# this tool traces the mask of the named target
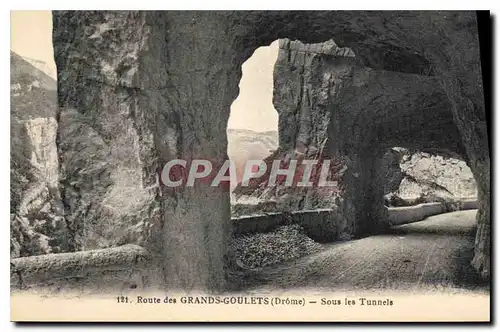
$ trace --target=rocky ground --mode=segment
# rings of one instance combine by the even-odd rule
[[[247,269],[257,268],[274,265],[281,262],[288,261],[312,254],[321,250],[324,246],[310,239],[298,225],[287,225],[280,227],[274,231],[266,233],[258,233],[233,237],[230,247],[230,251],[235,264],[240,268]]]
[[[319,288],[341,290],[401,290],[417,292],[432,290],[452,292],[464,289],[482,292],[488,292],[489,288],[487,283],[481,282],[479,276],[470,265],[473,254],[476,210],[449,213],[431,217],[423,221],[393,228],[384,234],[368,237],[346,242],[327,245],[322,251],[296,260],[292,263],[284,263],[247,272],[246,278],[240,278],[239,283],[244,280],[243,288],[268,289]]]

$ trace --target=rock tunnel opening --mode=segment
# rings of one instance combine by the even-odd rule
[[[241,183],[245,165],[247,161],[256,160],[263,160],[273,153],[278,147],[278,114],[273,105],[273,72],[278,53],[278,39],[268,46],[262,46],[255,50],[251,57],[242,64],[242,75],[239,85],[239,94],[231,106],[227,129],[228,147],[227,151],[229,159],[234,162],[236,174],[236,183],[231,183],[231,204],[255,204],[257,200],[247,199],[237,199],[233,191]]]
[[[361,25],[351,26],[360,13],[331,11],[327,13],[307,12],[299,13],[188,13],[147,12],[131,15],[121,12],[102,16],[84,12],[56,12],[54,23],[54,52],[58,66],[59,145],[58,154],[70,184],[64,188],[66,219],[75,223],[85,219],[82,229],[94,229],[97,221],[108,220],[123,226],[123,209],[110,209],[102,203],[122,207],[123,200],[106,200],[110,192],[121,192],[126,183],[120,182],[123,172],[132,169],[136,188],[144,188],[145,205],[126,214],[128,224],[140,225],[141,220],[152,220],[161,227],[159,243],[166,287],[220,289],[223,285],[223,260],[227,239],[226,227],[230,218],[228,193],[211,187],[205,187],[158,194],[155,190],[156,163],[178,157],[204,155],[218,160],[227,158],[226,133],[229,107],[236,97],[242,59],[259,47],[279,38],[290,38],[312,43],[338,37],[339,45],[353,48],[356,55],[371,55],[375,49],[385,49],[379,37],[391,34],[391,51],[408,50],[405,54],[425,54],[429,61],[414,61],[408,70],[395,74],[398,65],[388,67],[386,58],[378,57],[366,61],[361,68],[354,63],[336,79],[334,75],[313,76],[323,89],[314,94],[303,88],[313,81],[287,86],[305,107],[292,108],[283,103],[283,110],[291,110],[288,119],[310,109],[311,96],[321,96],[314,102],[325,110],[340,110],[332,122],[328,117],[318,129],[328,129],[329,151],[342,152],[348,163],[347,181],[353,189],[351,200],[341,206],[342,213],[351,219],[332,231],[336,237],[358,231],[350,229],[365,211],[353,204],[364,199],[362,195],[370,190],[371,168],[376,157],[365,125],[394,118],[390,128],[402,128],[401,123],[411,118],[412,114],[390,117],[399,111],[414,110],[410,105],[422,105],[418,94],[434,93],[432,100],[449,102],[448,106],[437,104],[430,111],[414,118],[425,120],[422,124],[436,124],[435,134],[444,133],[443,124],[447,125],[449,142],[458,142],[456,133],[461,137],[479,188],[478,237],[473,265],[485,275],[489,276],[489,205],[490,201],[488,145],[481,134],[485,131],[481,85],[476,84],[479,76],[477,52],[471,52],[471,58],[461,56],[477,45],[477,33],[466,27],[474,27],[475,14],[426,13],[408,14],[415,24],[403,25],[394,13],[364,13]],[[113,61],[101,69],[102,62],[82,64],[80,59],[97,55]],[[95,27],[116,27],[115,33],[95,34]],[[389,111],[371,116],[368,109],[377,108]],[[303,125],[304,133],[311,132],[299,115],[297,123]],[[124,48],[136,51],[132,56],[118,52]],[[400,109],[382,108],[389,100]],[[103,174],[98,187],[93,180],[96,174]],[[112,154],[116,147],[123,147],[123,153]],[[436,69],[430,75],[426,69],[430,64]],[[380,26],[381,17],[392,24]],[[443,31],[443,38],[436,39],[436,31]],[[330,90],[338,94],[342,98],[331,98]],[[234,22],[238,22],[238,29],[228,29]],[[390,62],[408,57],[392,56]],[[304,199],[300,204],[305,207],[311,200]],[[411,137],[420,127],[406,133]],[[151,77],[147,80],[136,80],[137,77]],[[82,78],[82,65],[87,76]],[[361,107],[364,101],[371,107]]]
[[[377,151],[382,151],[392,143],[400,141],[413,141],[411,147],[428,145],[435,148],[446,148],[463,154],[463,148],[453,121],[447,97],[435,78],[425,73],[408,71],[405,66],[406,61],[400,61],[400,67],[374,66],[362,56],[358,58],[352,49],[338,46],[333,40],[309,44],[297,40],[281,39],[272,43],[271,47],[278,47],[273,79],[274,85],[273,97],[269,104],[279,115],[279,152],[274,157],[296,158],[299,154],[315,160],[326,157],[341,159],[342,170],[349,168],[346,176],[341,179],[346,182],[347,192],[338,192],[325,195],[316,188],[298,191],[284,191],[277,187],[264,189],[262,181],[247,190],[237,186],[231,197],[233,208],[237,199],[253,200],[252,204],[261,204],[259,212],[279,212],[323,209],[333,209],[335,216],[328,227],[321,229],[321,240],[332,241],[360,236],[376,231],[377,226],[373,229],[364,221],[373,218],[379,220],[381,228],[387,219],[381,211],[383,204],[382,196],[391,193],[396,196],[399,188],[389,191],[385,190],[378,199],[373,197],[386,183],[394,175],[386,174],[380,179],[372,179],[381,176],[373,170],[373,166],[384,168],[387,161],[382,160],[382,165]],[[236,144],[231,139],[231,125],[237,120],[235,109],[240,97],[245,95],[242,89],[239,97],[232,105],[228,128],[228,153],[230,158],[236,156]],[[404,183],[408,192],[409,175]],[[404,155],[400,147],[399,158]]]
[[[471,170],[465,161],[457,153],[451,156],[444,153],[437,152],[431,153],[425,151],[400,147],[392,147],[383,155],[379,174],[385,181],[383,183],[384,205],[388,207],[394,207],[411,206],[424,203],[443,203],[447,211],[452,211],[459,208],[460,202],[466,200],[477,200],[477,185]]]

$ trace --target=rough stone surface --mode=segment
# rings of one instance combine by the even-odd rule
[[[337,220],[346,220],[344,239],[354,235],[356,225],[361,218],[368,220],[367,228],[378,228],[377,221],[384,224],[386,217],[382,207],[382,194],[397,191],[404,176],[398,168],[403,155],[390,149],[391,145],[402,145],[411,148],[457,154],[463,150],[456,127],[453,123],[451,110],[443,91],[434,77],[372,69],[363,66],[350,49],[340,48],[332,41],[316,44],[305,44],[282,39],[275,69],[275,79],[274,104],[279,114],[280,158],[285,159],[304,155],[309,159],[319,159],[325,156],[343,158],[350,169],[345,176],[347,193],[341,197],[318,195],[317,189],[302,189],[284,193],[277,188],[264,186],[260,183],[250,190],[238,187],[236,191],[241,202],[244,193],[263,200],[275,200],[280,207],[290,210],[341,207],[344,214]],[[375,199],[378,204],[361,208],[361,213],[371,212],[371,216],[356,216],[354,210],[359,203],[365,202],[370,205]],[[433,181],[424,175],[419,181]],[[360,157],[363,165],[355,165]],[[359,190],[360,186],[365,186],[365,191]],[[290,204],[282,204],[287,199]],[[431,123],[426,122],[432,117]]]
[[[378,172],[384,182],[382,183],[385,202],[385,206],[405,206],[428,202],[441,202],[454,204],[463,198],[477,198],[477,188],[470,169],[463,160],[446,156],[437,155],[400,148],[391,148],[383,155]],[[305,194],[308,200],[304,199],[304,193],[278,191],[258,185],[245,190],[238,186],[231,197],[231,213],[233,217],[266,213],[275,213],[285,211],[293,211],[308,208],[337,208],[335,201],[318,197],[313,200]],[[278,133],[271,134],[250,131],[238,132],[228,130],[229,157],[238,165],[243,165],[247,160],[264,158],[271,153],[271,148],[275,149],[278,143]],[[299,204],[304,202],[308,203],[308,207]]]
[[[126,245],[113,248],[78,252],[54,254],[19,258],[11,260],[11,285],[13,290],[42,289],[54,292],[82,290],[106,291],[110,288],[116,289],[120,287],[124,290],[135,288],[144,289],[158,284],[158,274],[151,265],[151,256],[145,249],[135,245]]]
[[[11,181],[10,191],[11,195],[10,211],[11,235],[11,257],[35,255],[69,250],[66,240],[67,232],[59,190],[58,177],[58,161],[56,143],[57,125],[56,116],[57,102],[55,81],[15,53],[11,51],[11,169],[10,173]]]
[[[72,231],[70,241],[73,250],[85,250],[108,247],[131,242],[142,244],[158,218],[159,202],[154,198],[159,194],[156,176],[158,156],[155,150],[153,133],[156,103],[162,98],[162,90],[151,86],[158,87],[157,76],[162,74],[161,69],[152,70],[148,52],[159,55],[144,14],[125,12],[83,12],[77,15],[63,13],[54,15],[54,52],[58,70],[59,116],[58,145],[62,191],[66,220]]]
[[[227,123],[230,107],[237,95],[242,63],[259,47],[282,37],[311,44],[333,39],[338,46],[351,48],[357,63],[344,66],[328,104],[333,115],[328,124],[328,152],[341,159],[348,168],[343,181],[346,185],[344,212],[347,225],[356,234],[374,231],[381,226],[383,201],[375,170],[383,150],[396,146],[425,148],[458,152],[468,162],[478,185],[480,203],[476,252],[473,264],[485,276],[489,276],[489,161],[475,12],[351,12],[339,11],[317,12],[54,12],[54,46],[58,71],[60,117],[59,144],[61,167],[67,186],[63,194],[67,223],[84,231],[87,224],[123,221],[124,214],[131,219],[125,223],[131,225],[145,218],[159,229],[160,239],[147,241],[158,245],[164,269],[166,287],[217,289],[224,287],[224,260],[229,230],[229,194],[227,189],[199,185],[192,188],[162,189],[160,194],[154,187],[157,169],[165,162],[174,158],[190,159],[202,156],[221,162],[227,158]],[[141,209],[128,200],[113,198],[112,192],[126,192],[127,184],[122,184],[123,174],[131,174],[129,178],[137,192],[144,191]],[[323,83],[333,82],[325,77]]]
[[[229,83],[240,79],[241,71],[235,70],[231,52],[215,46],[214,40],[226,34],[224,22],[205,15],[176,13],[160,12],[54,12],[54,49],[58,72],[60,119],[59,140],[62,180],[65,184],[63,195],[68,223],[78,230],[73,241],[75,248],[86,249],[107,243],[111,246],[122,235],[130,234],[129,227],[145,229],[144,240],[165,270],[165,287],[187,289],[198,288],[221,289],[224,283],[223,265],[229,231],[229,194],[227,188],[213,188],[202,184],[191,188],[158,188],[157,173],[171,159],[209,158],[222,161],[227,158],[226,126],[230,105],[237,95],[237,86]],[[208,116],[199,116],[202,109]],[[203,54],[195,57],[185,54]]]
[[[399,196],[409,198],[430,195],[435,195],[441,197],[459,198],[464,197],[477,197],[477,187],[472,173],[470,169],[463,160],[459,160],[454,158],[447,158],[437,155],[437,156],[426,153],[417,152],[410,155],[407,154],[402,158],[400,166],[404,177],[397,191]]]

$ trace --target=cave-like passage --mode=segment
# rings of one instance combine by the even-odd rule
[[[138,188],[151,188],[159,167],[172,158],[209,158],[220,161],[227,159],[227,123],[231,105],[237,96],[242,64],[259,47],[281,38],[313,43],[334,39],[341,46],[349,47],[368,67],[436,77],[443,89],[452,114],[443,119],[454,122],[478,185],[479,206],[478,227],[473,265],[482,275],[488,277],[490,272],[490,171],[475,12],[469,12],[220,12],[70,12],[54,12],[54,50],[58,71],[59,117],[58,150],[62,169],[70,186],[64,189],[65,216],[83,231],[95,220],[118,221],[124,219],[119,211],[108,207],[124,203],[107,200],[106,208],[102,202],[110,188],[121,189],[115,173],[127,169],[140,174],[136,179]],[[229,191],[207,186],[193,188],[146,190],[147,204],[127,214],[149,221],[155,230],[144,244],[158,254],[164,277],[164,289],[180,289],[222,290],[225,286],[225,256],[230,230]],[[328,128],[339,140],[329,149],[351,159],[351,183],[358,192],[370,192],[373,184],[368,179],[355,177],[377,157],[368,144],[349,145],[349,136],[366,129],[343,121],[331,121],[355,131],[337,135],[340,131]],[[368,225],[360,222],[372,208],[368,205],[349,212],[358,228],[356,232],[368,230]],[[131,147],[130,153],[116,153],[115,146]],[[400,127],[383,116],[376,116],[375,120]],[[352,192],[352,201],[372,202]],[[362,80],[353,80],[353,86],[362,87]],[[75,151],[83,165],[75,162]],[[100,185],[93,182],[99,173]],[[355,155],[348,153],[353,148],[359,152]],[[349,112],[334,112],[345,117]],[[367,132],[366,139],[376,137]],[[427,118],[426,125],[434,124]]]

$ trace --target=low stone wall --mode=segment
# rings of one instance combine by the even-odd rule
[[[471,200],[466,200],[462,201],[460,206],[460,210],[467,210],[474,209],[478,209],[479,205],[477,199],[469,199]]]
[[[290,224],[290,220],[285,214],[279,213],[267,213],[269,214],[257,215],[243,216],[231,219],[233,226],[233,234],[238,235],[256,233],[263,233],[271,231],[276,228],[283,225]]]
[[[316,241],[323,242],[336,240],[339,217],[336,211],[331,209],[320,209],[316,210],[305,210],[288,213],[271,213],[259,215],[243,216],[236,218],[232,218],[233,226],[233,233],[237,235],[245,234],[269,232],[280,226],[288,224],[298,224],[303,227],[307,235]],[[388,222],[392,225],[398,225],[422,220],[429,216],[453,211],[443,203],[435,202],[433,203],[424,203],[412,206],[386,208],[388,213]],[[454,202],[454,210],[460,210],[477,209],[478,205],[477,199],[473,198],[464,198]]]
[[[136,245],[128,245],[105,249],[24,257],[11,259],[10,265],[11,269],[10,276],[11,290],[39,287],[56,292],[83,289],[91,289],[95,290],[112,288],[116,290],[125,289],[146,288],[151,284],[157,284],[157,274],[151,271],[151,258],[146,249]]]
[[[425,203],[414,206],[404,207],[399,207],[387,208],[388,212],[388,222],[392,225],[399,225],[403,224],[422,220],[427,217],[445,212],[445,207],[440,203]]]
[[[424,203],[413,206],[403,207],[395,207],[387,208],[388,212],[388,220],[391,225],[399,225],[423,220],[427,217],[448,212],[451,212],[443,203]],[[478,204],[477,199],[464,199],[456,202],[455,206],[456,210],[463,210],[478,209]]]
[[[233,228],[233,234],[238,235],[269,232],[283,225],[297,224],[303,227],[306,234],[316,241],[322,242],[335,241],[337,233],[337,221],[338,215],[333,209],[319,209],[317,210],[305,210],[288,213],[272,213],[260,215],[244,216],[236,218],[232,218]]]

